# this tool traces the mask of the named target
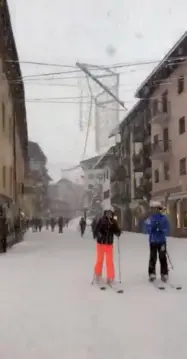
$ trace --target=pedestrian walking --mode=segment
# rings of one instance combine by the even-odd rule
[[[85,232],[86,226],[86,220],[82,217],[80,220],[79,224],[81,233],[82,238]]]

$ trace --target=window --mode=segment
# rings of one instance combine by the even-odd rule
[[[168,93],[167,91],[163,93],[162,96],[161,102],[162,106],[162,111],[163,113],[167,113],[168,111]]]
[[[2,106],[2,128],[4,132],[5,129],[5,106],[3,101]]]
[[[104,199],[106,199],[110,197],[110,191],[108,190],[104,192],[103,195]]]
[[[156,135],[154,135],[153,139],[154,145],[158,145],[159,141],[159,137],[157,133]]]
[[[12,119],[13,118],[9,117],[9,140],[12,141],[12,136],[13,138],[12,134],[13,135],[12,123]]]
[[[154,179],[155,183],[158,183],[159,181],[159,171],[157,168],[154,172]]]
[[[178,94],[182,94],[180,93],[184,92],[184,76],[181,76],[178,80],[178,85],[177,83],[178,89]]]
[[[157,115],[158,111],[158,100],[156,99],[153,100],[152,108],[153,116]]]
[[[169,164],[165,163],[164,166],[164,180],[167,181],[170,179],[170,169]]]
[[[158,148],[159,142],[159,135],[157,134],[158,135],[154,135],[153,140],[153,150],[156,150]]]
[[[167,152],[169,149],[170,144],[169,139],[169,132],[168,128],[164,128],[163,131],[163,148],[164,152]]]
[[[184,133],[185,133],[185,116],[184,116],[180,118],[179,121],[179,133],[180,135]]]
[[[151,125],[152,124],[148,123],[147,128],[148,132],[148,136],[151,136]]]
[[[12,195],[13,180],[13,170],[11,166],[10,168],[9,180],[10,182],[10,195]]]
[[[3,166],[2,171],[2,181],[3,187],[5,190],[6,186],[6,168],[7,167]]]
[[[179,171],[180,175],[186,175],[186,157],[184,158],[182,158],[179,163]]]

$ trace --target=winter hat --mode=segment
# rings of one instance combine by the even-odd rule
[[[163,207],[162,203],[159,201],[153,200],[151,201],[150,202],[150,207],[153,208],[157,208],[162,209]]]

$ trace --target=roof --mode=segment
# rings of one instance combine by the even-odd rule
[[[120,132],[120,124],[118,124],[118,125],[114,127],[112,131],[110,132],[109,137],[110,138],[111,138],[118,135]]]
[[[143,110],[147,108],[148,110],[148,100],[137,100],[136,104],[134,105],[128,113],[120,124],[120,133],[122,129],[131,124],[132,121],[132,124],[135,119],[136,118],[140,120],[140,115],[144,114],[143,113]]]
[[[94,169],[98,168],[102,168],[104,166],[114,153],[114,150],[116,146],[113,146],[109,148],[104,154],[100,156],[97,162],[94,167]]]
[[[91,169],[97,162],[101,156],[97,155],[97,156],[92,157],[82,161],[80,163],[81,168],[85,169],[88,168],[86,169]]]
[[[28,144],[28,152],[30,160],[31,158],[36,160],[37,161],[46,162],[47,160],[47,159],[39,144],[37,142],[29,141]]]
[[[134,115],[139,108],[142,102],[143,102],[142,100],[138,100],[134,106],[129,111],[123,120],[120,124],[120,130],[124,125],[128,125],[131,121],[132,119],[132,115]]]
[[[163,59],[143,82],[139,87],[134,95],[138,98],[142,98],[149,97],[151,93],[155,90],[155,88],[159,86],[159,82],[164,78],[168,78],[171,73],[179,66],[179,59],[182,63],[185,59],[186,61],[187,53],[187,32],[185,32],[172,48],[170,50]],[[156,86],[154,82],[156,80],[157,84]],[[172,64],[171,66],[171,62],[172,60]],[[170,63],[170,66],[166,66],[169,65]]]
[[[56,184],[59,184],[63,182],[73,185],[75,184],[70,180],[64,177],[61,178],[61,179],[56,182]]]

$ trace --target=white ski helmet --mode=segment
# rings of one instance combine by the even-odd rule
[[[150,208],[163,208],[163,206],[161,202],[156,200],[151,200],[150,203]]]
[[[109,211],[114,212],[114,208],[110,205],[107,206],[106,204],[104,207],[103,205],[103,210],[105,211]]]

